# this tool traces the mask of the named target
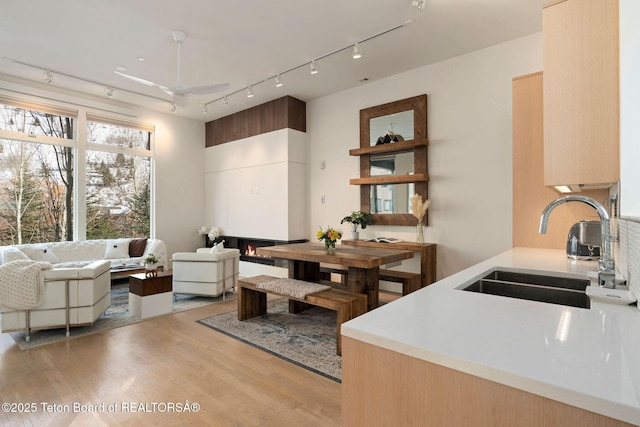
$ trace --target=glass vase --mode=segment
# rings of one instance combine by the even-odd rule
[[[324,244],[325,242],[325,248],[327,252],[334,252],[336,243],[335,241],[332,241],[328,239],[325,239]]]
[[[424,244],[424,237],[423,226],[421,222],[417,224],[416,233],[416,243],[422,244],[423,242]]]

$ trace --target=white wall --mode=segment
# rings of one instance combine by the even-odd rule
[[[348,150],[359,146],[359,110],[365,108],[426,93],[428,106],[429,168],[429,196],[432,202],[428,215],[429,221],[425,239],[438,244],[438,278],[444,277],[510,248],[512,237],[512,110],[511,87],[512,77],[540,71],[542,67],[542,34],[539,33],[404,73],[311,101],[307,103],[307,129],[310,143],[309,158],[310,240],[315,241],[315,226],[339,226],[340,220],[352,210],[359,210],[359,187],[349,185],[349,179],[359,177],[359,159],[348,155]],[[386,235],[411,240],[415,239],[415,229],[411,227],[389,226],[372,226],[361,232],[361,238]],[[320,161],[326,161],[326,169],[320,169]],[[321,196],[325,196],[325,204],[321,203]]]
[[[206,148],[205,175],[206,207],[205,217],[209,225],[219,226],[225,235],[281,240],[293,240],[305,238],[308,227],[306,211],[307,202],[306,195],[308,145],[305,133],[290,128],[274,131]]]
[[[167,245],[169,256],[176,252],[191,252],[200,247],[204,247],[204,237],[197,233],[198,229],[206,224],[204,215],[205,207],[204,175],[205,127],[203,123],[153,111],[139,111],[140,120],[155,124],[155,173],[156,197],[155,201],[156,217],[156,237],[164,240]]]

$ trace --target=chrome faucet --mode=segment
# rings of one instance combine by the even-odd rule
[[[548,204],[544,209],[541,216],[539,228],[539,233],[543,234],[546,233],[548,220],[551,211],[557,206],[564,203],[574,201],[584,203],[594,208],[600,216],[601,225],[602,255],[599,261],[599,269],[598,276],[599,286],[606,288],[615,288],[615,264],[611,253],[610,234],[610,217],[603,205],[591,198],[583,196],[572,195],[559,198]]]

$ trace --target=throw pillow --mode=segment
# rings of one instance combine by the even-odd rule
[[[23,251],[31,260],[37,261],[48,262],[54,264],[59,262],[59,259],[50,248],[43,244],[41,245],[32,245],[23,249]]]
[[[219,243],[215,245],[211,248],[211,253],[215,253],[220,252],[223,248],[224,250],[224,240]]]
[[[129,257],[139,257],[143,256],[146,248],[147,242],[147,238],[133,238],[129,244]]]
[[[29,260],[30,258],[23,252],[20,249],[12,247],[4,247],[3,250],[3,263],[6,263],[17,260]]]
[[[117,239],[108,242],[106,248],[104,257],[107,259],[116,259],[129,258],[129,245],[130,239]]]

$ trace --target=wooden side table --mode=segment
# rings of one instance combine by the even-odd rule
[[[144,273],[129,275],[129,309],[136,319],[144,319],[170,313],[172,312],[173,304],[172,279],[172,274],[168,272],[159,272],[154,276],[148,276]]]

